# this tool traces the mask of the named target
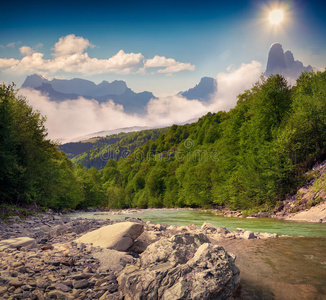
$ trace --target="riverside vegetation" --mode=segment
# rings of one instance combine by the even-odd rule
[[[326,71],[304,73],[298,78],[296,86],[290,87],[281,75],[272,75],[267,79],[262,77],[252,88],[239,95],[236,107],[227,112],[209,113],[201,118],[195,123],[179,126],[175,125],[151,139],[144,138],[142,146],[130,148],[130,155],[117,161],[113,159],[108,160],[104,168],[97,170],[94,166],[88,169],[80,164],[73,165],[55,143],[46,139],[45,119],[38,112],[34,112],[24,99],[16,96],[14,87],[3,85],[0,90],[0,195],[2,203],[21,204],[35,203],[40,206],[54,208],[69,208],[98,207],[110,208],[147,207],[201,207],[226,206],[235,209],[269,209],[274,207],[289,194],[295,192],[306,180],[306,172],[316,163],[325,159],[326,131]],[[97,149],[89,150],[98,153],[103,159],[110,158],[110,148],[105,148],[102,152]],[[113,150],[119,154],[123,150],[117,143]],[[87,166],[91,166],[93,161],[89,160]]]

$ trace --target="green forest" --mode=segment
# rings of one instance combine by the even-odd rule
[[[161,128],[159,129],[144,130],[136,132],[122,133],[112,135],[102,138],[93,138],[89,140],[75,143],[68,143],[63,145],[59,145],[59,149],[65,152],[74,164],[80,164],[89,168],[94,167],[97,169],[102,169],[106,164],[109,159],[119,160],[120,157],[125,158],[129,156],[135,149],[150,140],[155,141],[161,133],[165,133],[169,128]]]
[[[291,87],[281,75],[272,75],[268,78],[263,77],[251,88],[238,96],[237,105],[228,112],[209,113],[201,118],[195,123],[180,126],[174,125],[162,131],[135,133],[131,136],[124,136],[110,145],[117,155],[116,159],[104,159],[102,153],[108,150],[108,145],[102,145],[103,149],[94,147],[73,158],[74,164],[62,151],[58,150],[58,145],[48,140],[43,117],[29,106],[24,98],[17,97],[14,87],[2,85],[0,92],[0,196],[2,202],[15,204],[28,203],[51,208],[73,208],[96,207],[108,208],[149,207],[208,207],[225,206],[233,209],[272,208],[287,195],[293,193],[306,179],[306,172],[316,163],[326,159],[326,71],[304,73],[298,78],[295,86]],[[121,154],[128,150],[128,156]]]

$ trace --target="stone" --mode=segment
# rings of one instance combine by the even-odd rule
[[[210,223],[204,222],[202,226],[201,227],[202,230],[207,230],[212,232],[216,232],[217,231],[217,227]]]
[[[23,265],[23,262],[19,261],[20,262],[14,262],[12,265],[13,268],[15,268],[19,267]]]
[[[75,259],[72,257],[63,257],[61,260],[61,264],[67,266],[74,266],[75,262]]]
[[[44,245],[46,246],[42,246],[41,249],[41,250],[45,251],[46,250],[52,250],[53,248],[53,246],[51,245]]]
[[[255,235],[253,231],[245,231],[241,234],[241,238],[246,239],[254,239],[255,237]]]
[[[230,233],[230,231],[225,227],[218,227],[216,233],[223,235],[226,235]]]
[[[263,239],[274,238],[278,238],[278,235],[274,233],[275,234],[267,233],[258,233],[257,236],[257,238]]]
[[[120,274],[118,278],[119,288],[122,292],[126,300],[135,299],[194,299],[229,299],[235,292],[238,288],[240,283],[239,270],[235,265],[234,261],[234,257],[227,253],[223,247],[211,244],[206,236],[202,234],[178,234],[168,239],[163,239],[151,245],[141,254],[139,262],[135,265],[128,265]]]
[[[104,248],[111,249],[119,251],[126,251],[133,243],[143,231],[143,225],[138,223],[132,222],[122,222],[102,227],[99,229],[90,232],[82,236],[75,241],[78,243],[90,243],[94,246],[98,246]]]
[[[83,279],[81,280],[77,280],[73,281],[73,285],[74,289],[83,289],[88,287],[89,283],[87,279]]]
[[[85,273],[94,273],[93,269],[90,267],[88,265],[85,269],[84,268],[82,272]]]
[[[200,229],[194,224],[189,224],[188,227],[190,230],[194,231]]]
[[[10,281],[9,280],[9,285],[15,287],[15,288],[20,287],[23,285],[24,285],[24,283],[18,279],[16,278],[14,279]]]
[[[42,292],[38,290],[34,290],[32,294],[36,297],[36,299],[40,300],[44,300],[45,298]]]
[[[69,287],[66,285],[62,283],[58,283],[54,285],[56,286],[54,287],[58,290],[61,290],[63,292],[69,292],[73,289],[70,287]]]
[[[70,300],[70,299],[72,300],[75,298],[71,295],[70,295],[58,290],[53,290],[48,293],[48,296],[53,299]]]
[[[39,288],[43,289],[47,288],[50,284],[48,281],[42,278],[38,278],[36,281],[36,286]]]
[[[37,248],[37,244],[35,239],[27,237],[20,237],[16,238],[1,240],[0,243],[0,251],[3,250],[10,248],[19,248],[24,247],[27,249]]]
[[[71,277],[72,280],[75,280],[88,279],[94,275],[90,273],[79,273],[77,274],[76,274],[72,276]]]
[[[7,292],[7,287],[0,287],[0,296],[1,296]]]
[[[100,265],[98,269],[98,271],[103,272],[112,271],[110,272],[118,273],[128,264],[132,264],[135,260],[132,256],[125,253],[114,250],[108,249],[103,249],[103,251],[97,252],[93,254],[94,258],[98,259],[100,261]]]

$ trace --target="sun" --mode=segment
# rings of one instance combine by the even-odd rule
[[[281,9],[273,9],[269,14],[269,18],[268,16],[269,22],[273,25],[277,25],[281,23],[284,19],[284,11]]]

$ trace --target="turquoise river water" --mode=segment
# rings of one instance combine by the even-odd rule
[[[231,230],[238,228],[260,232],[266,232],[289,236],[276,239],[260,240],[227,240],[218,242],[228,251],[236,255],[236,264],[240,270],[242,288],[237,299],[279,299],[283,300],[293,299],[298,300],[305,299],[310,300],[315,299],[319,300],[326,299],[326,224],[316,223],[317,224],[307,223],[291,222],[265,218],[254,219],[226,218],[222,216],[216,216],[210,212],[203,212],[195,210],[178,209],[172,210],[157,210],[153,209],[129,214],[114,215],[110,213],[99,214],[95,213],[76,213],[67,216],[74,218],[80,217],[102,219],[123,220],[127,217],[140,218],[144,221],[149,221],[156,223],[179,226],[193,224],[200,226],[206,221],[218,227],[223,226]]]

